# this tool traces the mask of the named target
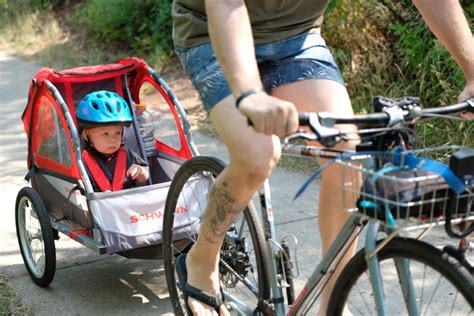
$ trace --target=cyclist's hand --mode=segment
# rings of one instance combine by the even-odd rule
[[[470,98],[474,97],[474,81],[470,82],[468,82],[463,90],[459,96],[458,99],[459,102],[462,102]],[[463,114],[463,116],[470,119],[474,119],[474,113],[467,112]]]
[[[250,120],[255,131],[269,135],[276,135],[282,137],[286,136],[297,131],[298,125],[298,113],[295,107],[292,103],[271,96],[263,92],[250,95],[241,101],[239,107],[240,112]]]

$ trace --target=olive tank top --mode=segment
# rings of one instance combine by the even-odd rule
[[[246,0],[245,2],[249,15],[255,43],[266,43],[276,41],[296,35],[314,28],[319,28],[323,21],[323,14],[328,4],[329,0]],[[173,0],[172,10],[173,24],[173,38],[175,45],[186,48],[210,42],[207,26],[207,17],[206,17],[204,0]]]

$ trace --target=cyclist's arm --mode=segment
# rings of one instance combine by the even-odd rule
[[[263,89],[256,60],[253,38],[249,16],[243,0],[224,1],[220,0],[205,0],[206,12],[208,19],[208,27],[212,45],[218,60],[233,94],[236,98],[243,93],[253,89]],[[255,130],[269,135],[274,134],[282,136],[295,131],[298,125],[297,114],[293,104],[270,96],[265,93],[256,93],[247,97],[240,103],[239,110],[252,121]]]
[[[244,1],[205,0],[208,21],[208,28],[214,50],[233,94],[237,96],[244,92],[254,88],[262,88],[262,86],[256,61],[252,33],[248,13]]]
[[[466,80],[466,87],[459,98],[465,99],[474,95],[474,41],[473,36],[470,30],[469,25],[458,0],[413,0],[413,2],[418,9],[427,24],[435,35],[444,45],[456,61],[462,70]]]

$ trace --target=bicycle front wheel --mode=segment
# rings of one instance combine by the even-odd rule
[[[216,158],[210,157],[198,156],[188,160],[179,168],[171,183],[165,206],[163,228],[163,256],[166,278],[171,301],[176,315],[185,315],[186,311],[180,285],[174,267],[174,262],[177,256],[188,251],[197,238],[199,228],[207,203],[207,195],[216,177],[224,168],[225,164]],[[227,233],[221,250],[219,267],[221,286],[231,302],[234,298],[245,305],[250,311],[257,308],[258,303],[268,299],[270,292],[269,286],[266,281],[268,277],[268,266],[264,248],[265,243],[264,234],[254,207],[251,202],[243,213],[233,224]]]
[[[440,250],[426,243],[417,240],[405,238],[395,238],[377,253],[381,273],[384,299],[388,315],[407,315],[408,312],[401,286],[400,278],[395,265],[395,260],[406,259],[414,288],[417,308],[420,315],[473,315],[474,297],[474,285],[472,275],[456,260]],[[332,294],[328,309],[328,315],[342,315],[345,307],[355,315],[377,315],[372,287],[370,281],[366,259],[366,253],[364,248],[353,257],[339,277]]]

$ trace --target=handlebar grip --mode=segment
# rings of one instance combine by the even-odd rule
[[[299,125],[302,126],[309,126],[310,117],[310,113],[306,112],[300,112],[298,113]],[[247,122],[248,126],[253,126],[253,125],[252,121],[248,118],[247,117]]]
[[[302,126],[308,126],[309,124],[310,118],[310,114],[306,112],[301,112],[298,114],[299,118],[299,125]]]

